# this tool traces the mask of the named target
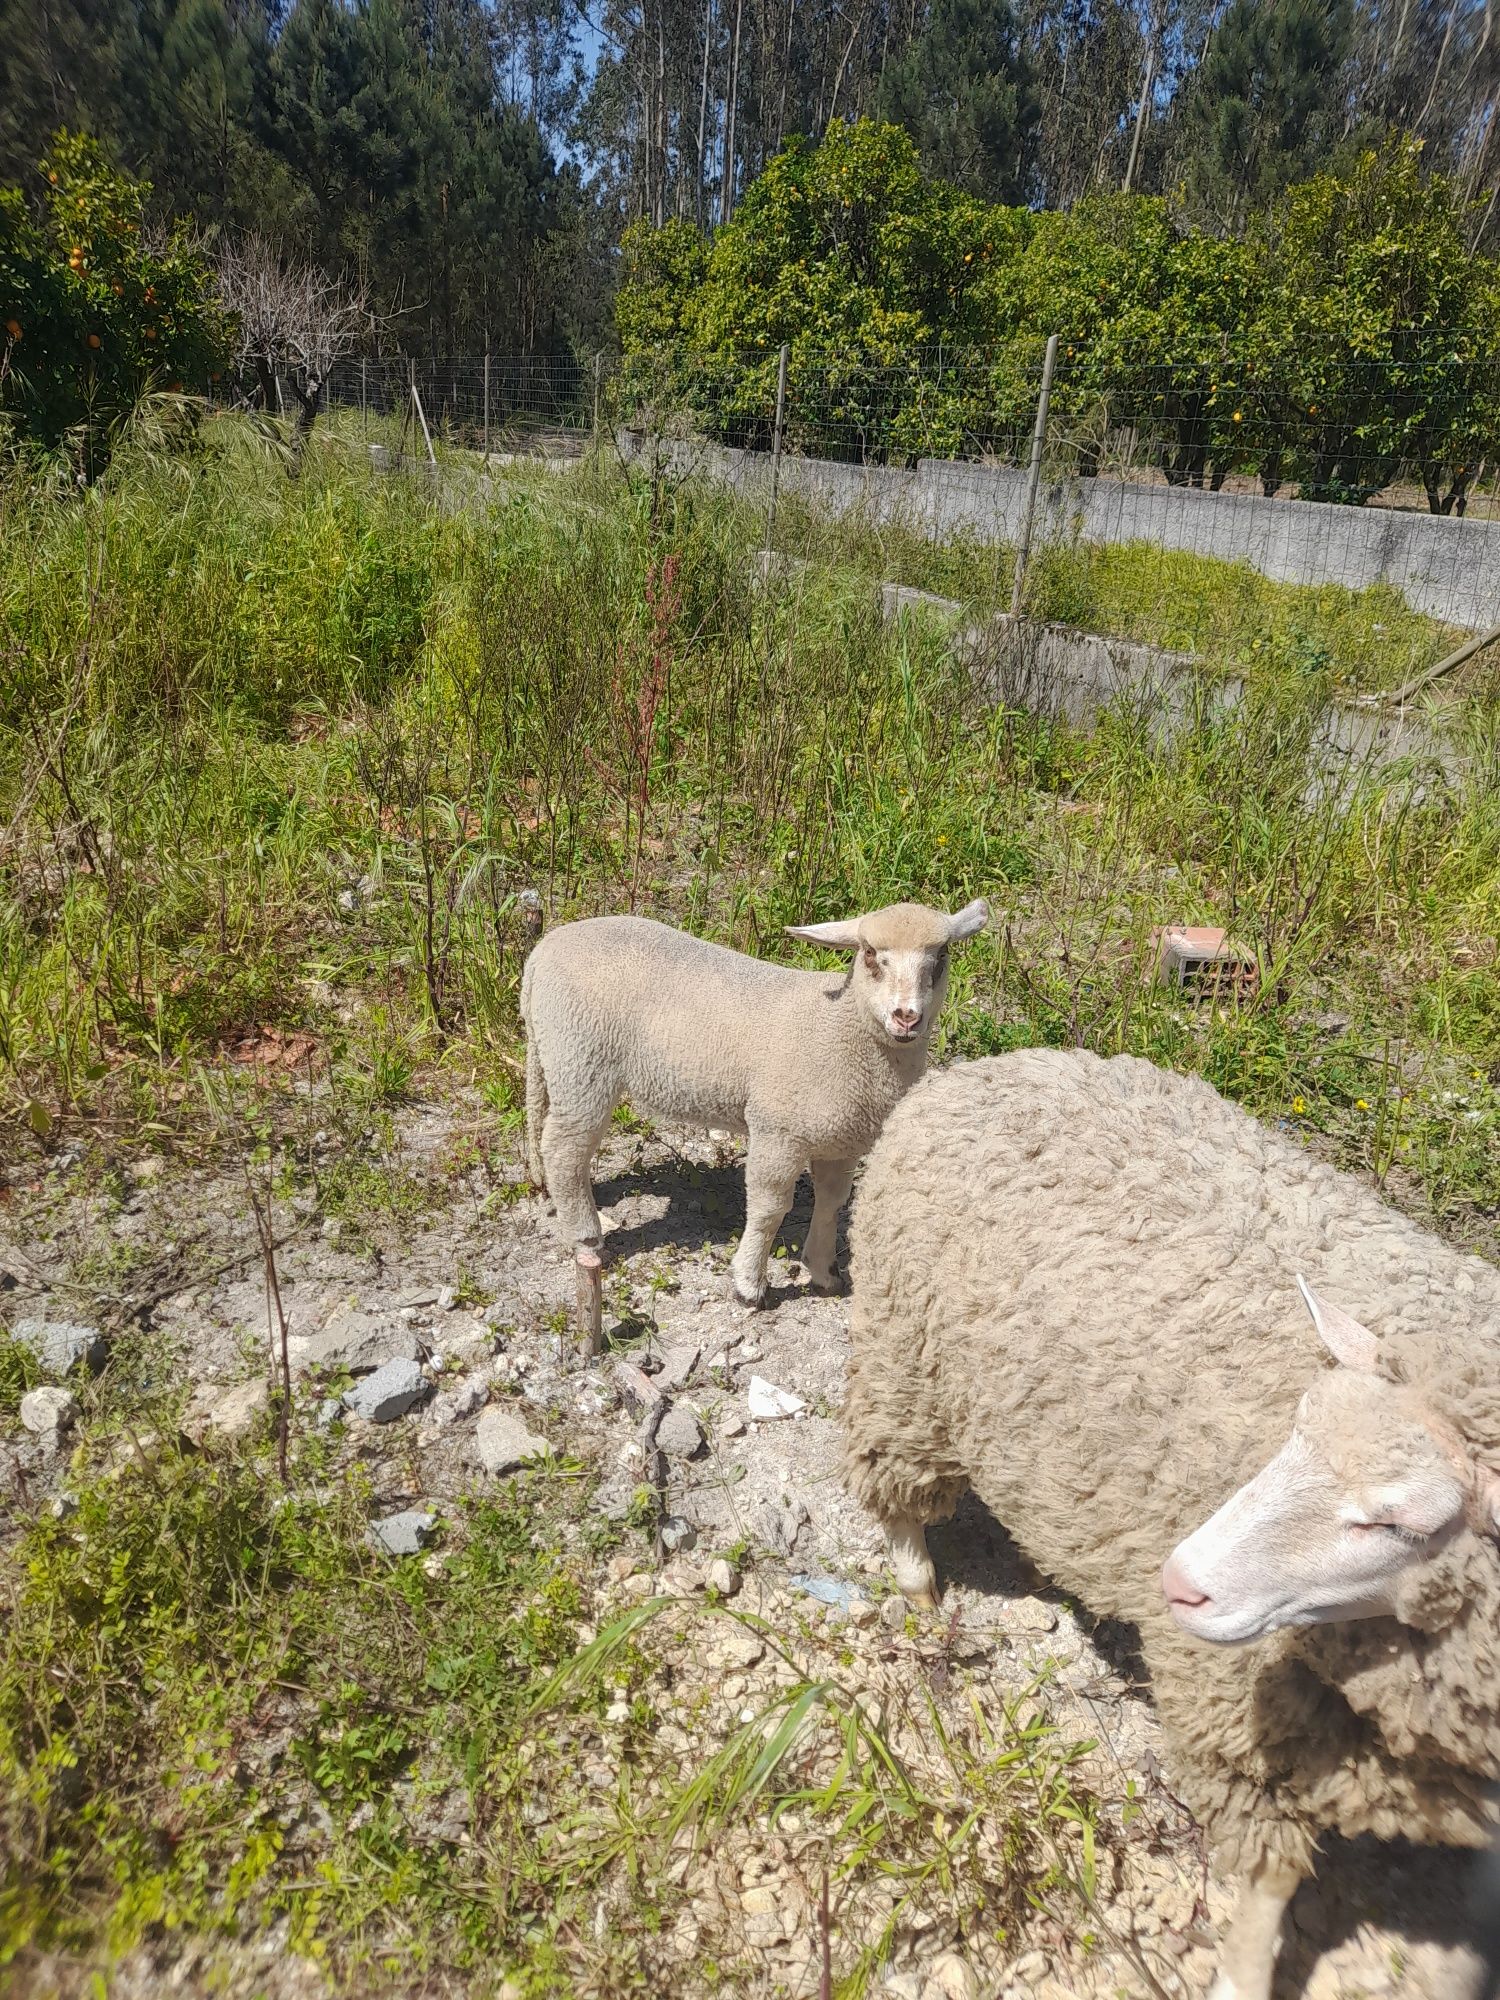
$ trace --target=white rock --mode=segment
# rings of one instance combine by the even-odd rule
[[[25,1394],[21,1399],[19,1411],[21,1423],[26,1430],[39,1436],[56,1433],[70,1426],[76,1418],[78,1406],[71,1392],[62,1387],[42,1387]]]
[[[343,1396],[344,1407],[352,1413],[378,1423],[390,1422],[403,1415],[426,1395],[428,1384],[420,1367],[412,1360],[396,1359],[356,1382]]]
[[[476,1433],[476,1446],[479,1458],[486,1471],[496,1476],[516,1470],[528,1460],[545,1455],[549,1449],[547,1440],[529,1430],[521,1418],[504,1409],[490,1408],[480,1419]]]
[[[974,2000],[978,1993],[978,1983],[972,1970],[956,1953],[949,1952],[941,1955],[932,1963],[922,1990],[922,2000]]]
[[[428,1414],[428,1423],[435,1428],[443,1428],[467,1418],[483,1407],[488,1399],[489,1387],[483,1377],[471,1376],[439,1394],[435,1399]]]
[[[269,1407],[270,1397],[269,1385],[262,1376],[237,1385],[203,1411],[202,1431],[232,1440],[240,1439],[249,1433],[258,1417]]]
[[[740,1588],[740,1577],[734,1566],[724,1558],[718,1558],[709,1565],[707,1573],[707,1583],[718,1595],[726,1599],[731,1598],[737,1594]]]
[[[744,1419],[736,1411],[731,1411],[721,1420],[719,1428],[721,1436],[730,1439],[744,1437],[747,1427]]]
[[[14,1339],[31,1350],[49,1374],[59,1377],[64,1376],[82,1360],[95,1372],[102,1367],[107,1351],[106,1343],[97,1329],[83,1323],[27,1317],[16,1321],[12,1330]]]
[[[747,1406],[751,1417],[759,1421],[771,1421],[793,1417],[807,1408],[805,1401],[794,1394],[771,1383],[759,1375],[752,1375],[748,1384]]]
[[[370,1545],[394,1556],[419,1553],[435,1524],[436,1516],[417,1510],[405,1510],[370,1524],[365,1537]]]

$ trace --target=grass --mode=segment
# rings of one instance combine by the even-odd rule
[[[1380,594],[1298,593],[1224,567],[1124,550],[1051,553],[1035,576],[1037,610],[1254,663],[1243,704],[1192,716],[1167,747],[1152,714],[1119,709],[1088,737],[988,703],[932,623],[882,624],[872,583],[893,576],[979,603],[1004,599],[1003,559],[783,512],[778,538],[807,564],[762,588],[747,561],[764,524],[733,498],[587,468],[563,480],[517,472],[465,507],[327,452],[295,483],[244,427],[217,419],[187,459],[126,448],[86,500],[66,500],[20,471],[0,479],[0,1146],[21,1185],[65,1148],[76,1160],[71,1192],[118,1188],[141,1155],[278,1159],[278,1204],[307,1192],[347,1229],[417,1218],[443,1191],[391,1144],[393,1108],[415,1095],[477,1092],[495,1201],[508,1199],[523,1080],[517,998],[533,889],[551,920],[631,906],[767,955],[805,958],[780,927],[900,899],[993,900],[996,926],[958,957],[941,1054],[975,1056],[1041,1041],[1131,1052],[1196,1071],[1478,1249],[1500,1250],[1500,800],[1493,700],[1468,683],[1465,776],[1391,766],[1313,787],[1316,719],[1341,682],[1393,678],[1445,640]],[[1101,1808],[1073,1785],[1073,1754],[1018,1708],[956,1725],[946,1707],[883,1729],[833,1673],[792,1660],[776,1705],[683,1771],[645,1766],[558,1818],[612,1685],[651,1708],[658,1612],[587,1637],[588,1482],[557,1467],[446,1522],[438,1561],[389,1564],[362,1541],[369,1495],[311,1426],[297,1425],[290,1487],[269,1475],[271,1444],[122,1462],[127,1427],[175,1438],[175,1414],[115,1366],[90,1392],[70,1478],[77,1514],[29,1520],[0,1551],[0,1951],[97,1953],[172,1929],[222,1941],[275,1924],[345,1983],[491,1966],[530,1993],[651,1990],[677,1842],[793,1816],[814,1826],[838,1894],[870,1895],[868,1940],[942,1880],[1000,1926],[1011,1890],[1084,1908]],[[1150,931],[1162,921],[1224,922],[1257,954],[1260,992],[1238,1006],[1191,1007],[1152,983]],[[0,1426],[11,1425],[32,1366],[0,1336]],[[73,1276],[128,1307],[149,1273],[103,1267]],[[431,1801],[460,1804],[473,1839],[455,1847]],[[601,1942],[593,1914],[606,1888],[617,1916]],[[874,1959],[840,1966],[852,1994]]]
[[[1491,1228],[1500,1189],[1496,1134],[1500,1023],[1493,997],[1500,839],[1493,704],[1469,703],[1470,775],[1450,786],[1401,767],[1359,773],[1337,798],[1308,799],[1314,722],[1340,676],[1328,646],[1297,624],[1299,595],[1236,574],[1211,605],[1224,630],[1271,606],[1265,653],[1238,711],[1205,715],[1164,754],[1147,715],[1119,713],[1087,739],[987,705],[934,626],[882,626],[869,580],[900,546],[788,516],[787,541],[819,558],[772,591],[754,589],[743,554],[758,525],[732,498],[594,473],[504,480],[471,508],[444,508],[421,483],[377,479],[331,452],[298,483],[226,419],[188,463],[125,454],[104,488],[75,508],[14,475],[0,492],[0,1064],[0,1112],[32,1155],[78,1131],[115,1156],[139,1143],[201,1144],[224,1091],[270,1104],[324,1085],[366,1150],[327,1193],[350,1212],[421,1202],[378,1158],[379,1109],[443,1076],[477,1085],[501,1127],[518,1119],[522,1072],[516,1000],[527,935],[520,891],[539,890],[551,919],[632,905],[759,952],[787,953],[781,925],[912,895],[943,903],[991,895],[1001,922],[961,959],[946,1046],[959,1054],[1069,1038],[1200,1069],[1261,1113],[1321,1131],[1339,1158],[1410,1185],[1429,1209]],[[1232,1015],[1185,1012],[1141,978],[1150,927],[1163,920],[1227,921],[1262,958],[1263,997]],[[1048,559],[1051,571],[1087,573],[1128,598],[1129,550]],[[1328,627],[1355,636],[1389,607],[1367,600]]]

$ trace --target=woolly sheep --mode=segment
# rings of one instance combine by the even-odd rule
[[[626,1098],[639,1113],[665,1122],[723,1129],[748,1135],[746,1227],[731,1268],[735,1292],[746,1304],[764,1295],[768,1255],[802,1172],[811,1166],[815,1206],[803,1258],[815,1286],[834,1289],[837,1212],[849,1194],[855,1169],[894,1105],[925,1069],[929,1034],[946,992],[948,946],[983,929],[989,908],[977,900],[953,916],[916,904],[897,904],[848,921],[789,927],[792,935],[854,955],[850,970],[838,976],[771,965],[646,919],[616,915],[565,924],[544,937],[527,960],[521,995],[527,1038],[527,1114],[530,1173],[552,1195],[562,1236],[585,1249],[601,1240],[591,1181],[592,1160],[615,1107]]]
[[[868,1164],[851,1227],[853,1353],[846,1413],[846,1483],[887,1528],[899,1587],[920,1601],[936,1588],[923,1534],[971,1485],[1034,1563],[1097,1614],[1136,1623],[1179,1788],[1241,1892],[1215,1992],[1225,2000],[1268,2000],[1283,1911],[1325,1830],[1469,1846],[1488,1839],[1500,1754],[1500,1271],[1448,1246],[1193,1080],[1127,1057],[1030,1050],[931,1076],[893,1115]]]

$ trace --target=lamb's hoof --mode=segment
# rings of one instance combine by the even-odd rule
[[[731,1291],[734,1298],[742,1305],[752,1310],[758,1309],[763,1305],[766,1294],[765,1287],[753,1293],[742,1289],[738,1279],[731,1278]]]
[[[919,1589],[906,1590],[902,1593],[913,1608],[920,1611],[936,1611],[939,1606],[938,1595],[934,1589],[924,1587]]]
[[[846,1281],[838,1273],[826,1280],[809,1275],[809,1287],[812,1293],[821,1297],[837,1297],[844,1296],[848,1289]]]

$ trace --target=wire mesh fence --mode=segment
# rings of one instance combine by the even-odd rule
[[[1110,586],[1113,630],[1193,651],[1238,632],[1261,582],[1324,593],[1312,622],[1339,619],[1390,677],[1430,657],[1446,635],[1500,625],[1500,364],[1451,342],[1330,369],[1292,356],[1164,358],[1058,338],[1048,396],[1042,394],[1046,342],[1032,339],[989,351],[787,353],[784,373],[777,349],[707,354],[671,349],[622,358],[495,354],[461,359],[351,358],[332,367],[321,390],[327,424],[414,458],[448,452],[578,459],[593,446],[716,478],[757,496],[774,513],[770,492],[876,525],[900,524],[929,541],[994,549],[1001,564],[1030,541],[1033,574],[1051,580],[1040,599],[1030,584],[1025,609],[1085,622],[1078,600]],[[1279,608],[1285,643],[1299,644],[1296,604]],[[299,401],[276,370],[277,397],[292,416]]]

